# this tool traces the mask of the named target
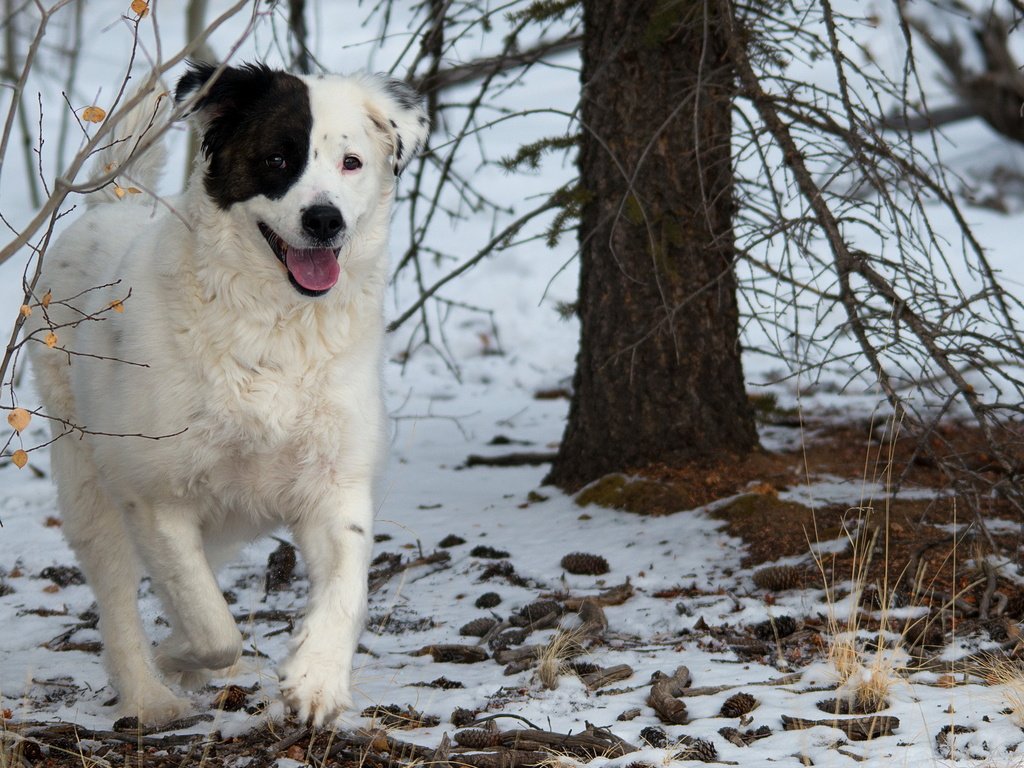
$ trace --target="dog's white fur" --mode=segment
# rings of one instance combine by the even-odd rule
[[[380,383],[387,231],[395,184],[397,134],[403,134],[407,154],[424,142],[427,128],[421,112],[396,102],[380,77],[307,78],[314,120],[308,165],[296,184],[279,200],[256,197],[221,211],[203,191],[201,157],[184,194],[167,208],[142,195],[93,194],[88,212],[72,225],[48,255],[40,290],[53,293],[48,311],[35,311],[29,331],[38,341],[52,328],[58,337],[56,349],[33,343],[34,372],[49,414],[89,431],[55,441],[52,458],[66,534],[99,601],[105,660],[123,712],[147,722],[167,721],[185,712],[189,704],[168,685],[197,683],[209,671],[230,666],[242,651],[242,639],[215,579],[215,570],[243,544],[284,522],[290,528],[307,565],[311,585],[306,615],[280,672],[283,697],[301,718],[323,723],[350,705],[351,662],[364,619],[374,511],[373,488],[384,442],[385,419]],[[288,240],[298,240],[300,209],[324,202],[336,204],[347,222],[339,283],[320,299],[301,296],[291,284],[255,225],[262,220]],[[141,568],[150,574],[173,631],[152,653],[136,605]],[[129,169],[129,175],[151,189],[164,157],[155,149]],[[137,137],[153,120],[153,104],[146,102],[119,126],[119,135]],[[97,162],[100,168],[123,163],[132,140],[113,145]],[[359,174],[342,173],[339,164],[345,154],[357,154],[365,163]],[[88,320],[59,302],[117,280],[118,285],[85,293],[69,304],[96,317]],[[131,290],[122,314],[108,309]],[[380,131],[382,115],[396,134]]]

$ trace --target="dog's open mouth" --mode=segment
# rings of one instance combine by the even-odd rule
[[[319,296],[328,292],[338,281],[341,269],[338,260],[339,248],[297,248],[290,245],[268,226],[260,222],[258,225],[261,233],[276,256],[286,267],[291,283],[300,293],[310,296]]]

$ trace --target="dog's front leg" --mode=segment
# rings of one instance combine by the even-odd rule
[[[352,661],[366,616],[368,567],[372,546],[372,525],[373,511],[370,482],[366,480],[354,487],[347,486],[345,499],[335,506],[301,518],[292,528],[306,563],[311,583],[309,602],[302,626],[292,645],[292,655],[281,667],[281,689],[287,703],[303,721],[311,719],[318,726],[333,719],[352,704],[350,687]]]

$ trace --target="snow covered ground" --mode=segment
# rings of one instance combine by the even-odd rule
[[[450,295],[495,309],[503,355],[495,355],[490,326],[473,314],[448,326],[451,353],[460,365],[458,380],[440,357],[427,351],[387,367],[388,397],[394,420],[393,449],[381,496],[376,529],[379,587],[371,596],[371,620],[356,661],[357,708],[346,717],[345,726],[367,725],[364,707],[391,704],[441,718],[439,724],[397,732],[401,738],[431,747],[456,730],[449,718],[457,708],[519,716],[546,730],[579,733],[591,722],[640,747],[642,728],[661,726],[672,740],[684,735],[712,742],[720,760],[745,765],[799,765],[803,755],[817,765],[1019,765],[1024,732],[1005,711],[1007,691],[975,681],[955,685],[935,672],[902,671],[881,714],[900,719],[892,735],[856,742],[832,727],[784,731],[781,716],[828,719],[817,703],[834,696],[835,674],[823,661],[803,669],[786,660],[741,658],[722,638],[729,628],[746,628],[785,616],[819,622],[844,605],[829,606],[823,588],[765,592],[741,566],[743,543],[722,533],[722,523],[701,509],[658,518],[575,504],[573,499],[542,483],[546,467],[466,467],[467,456],[550,450],[562,436],[567,401],[538,398],[536,392],[566,386],[572,373],[577,327],[557,317],[555,303],[572,299],[576,275],[572,265],[548,283],[572,254],[571,243],[551,252],[534,242],[470,271]],[[0,707],[13,722],[63,720],[96,729],[109,728],[115,713],[98,652],[89,587],[74,582],[73,556],[62,540],[45,450],[33,453],[31,462],[45,477],[6,464],[0,471]],[[467,664],[439,661],[422,649],[448,643],[477,644],[477,638],[459,635],[460,626],[480,617],[508,618],[545,595],[566,603],[628,583],[633,593],[621,603],[604,606],[608,629],[577,658],[603,668],[628,664],[630,676],[593,691],[573,672],[560,674],[557,689],[545,688],[533,667],[509,674],[486,642],[487,660]],[[243,686],[251,713],[218,711],[213,688],[195,694],[196,712],[213,714],[183,732],[237,734],[282,716],[274,668],[284,657],[292,625],[299,617],[306,587],[300,562],[295,577],[275,591],[265,592],[266,563],[278,541],[255,542],[221,577],[246,636],[247,654],[230,676],[215,683]],[[91,2],[79,88],[92,94],[121,61],[113,43],[121,2]],[[686,666],[703,694],[685,697],[690,723],[665,726],[648,703],[652,675]],[[1009,266],[1016,255],[1013,220],[987,211],[972,211],[999,265]],[[345,71],[365,65],[371,32],[360,28],[347,39],[354,45],[331,47],[321,24],[317,47],[328,66]],[[856,504],[864,490],[859,482],[822,478],[792,492],[807,500]],[[569,104],[576,75],[551,72],[522,100]],[[804,398],[803,407],[867,413],[879,399],[870,392]],[[0,265],[0,317],[12,318],[19,303],[18,284],[23,262]],[[22,170],[12,161],[0,188],[5,213],[21,221],[29,209],[18,198]],[[559,562],[573,551],[606,557],[611,570],[600,576],[569,575]],[[490,183],[522,201],[552,181],[499,175],[496,169]],[[965,166],[997,141],[976,124],[962,130]],[[742,690],[760,702],[745,721],[719,714],[724,700]],[[682,747],[645,748],[614,763],[668,763]],[[262,27],[237,58],[274,58],[273,37]],[[142,598],[147,628],[155,639],[166,633],[156,600],[143,583]],[[490,222],[468,222],[456,230],[470,254],[487,235]],[[724,737],[719,729],[755,730],[763,726],[771,733],[743,748]],[[495,153],[512,152],[525,137],[513,126],[494,133]],[[959,734],[952,749],[940,750],[935,734],[952,725],[977,729]],[[752,382],[768,377],[772,361],[750,358],[746,366]],[[559,630],[549,627],[532,632],[523,643],[546,645]],[[795,430],[774,428],[769,441],[782,444],[799,439]],[[237,25],[214,38],[215,49],[226,50],[238,34]],[[184,34],[168,15],[162,32],[169,44]],[[489,609],[475,606],[483,593],[497,592],[501,601]],[[505,552],[504,558],[470,554],[481,545]],[[182,162],[172,163],[168,188],[180,182]],[[773,387],[785,405],[796,401],[791,389]],[[581,625],[571,610],[560,620],[566,629]],[[374,52],[377,67],[387,66],[388,48]],[[405,222],[396,215],[396,242],[403,242]],[[31,391],[23,385],[18,394],[30,407]],[[499,720],[501,728],[521,727],[519,720]],[[405,347],[401,337],[392,340],[395,356]],[[176,136],[174,158],[182,158],[181,136]],[[465,543],[440,546],[452,534]],[[1000,144],[1006,162],[1020,162]],[[410,297],[406,285],[394,310]],[[444,677],[446,687],[424,686]],[[382,578],[390,563],[399,572]],[[532,129],[543,135],[553,124]]]
[[[794,763],[799,754],[819,765],[846,765],[858,760],[912,766],[941,763],[933,738],[945,724],[978,728],[957,738],[962,754],[998,759],[1009,765],[1024,734],[1007,714],[999,689],[980,685],[937,686],[938,674],[903,672],[881,714],[900,718],[893,735],[855,743],[829,727],[783,732],[780,716],[826,719],[817,702],[834,696],[835,676],[823,662],[803,671],[781,660],[771,665],[742,659],[701,627],[744,627],[784,616],[817,619],[830,611],[820,588],[769,593],[754,586],[750,572],[739,567],[743,544],[719,531],[721,524],[700,510],[655,518],[595,507],[579,508],[572,499],[541,483],[544,468],[463,467],[468,455],[506,452],[510,446],[491,444],[498,435],[539,450],[559,439],[566,402],[534,399],[532,385],[515,382],[515,364],[490,356],[467,365],[467,380],[452,397],[449,379],[414,364],[406,374],[417,382],[415,394],[403,393],[406,419],[397,424],[392,461],[377,520],[377,553],[402,556],[404,563],[442,551],[450,557],[398,572],[372,595],[370,625],[356,660],[357,709],[345,719],[348,726],[370,723],[357,713],[370,705],[394,705],[441,718],[439,725],[399,732],[400,738],[426,745],[437,745],[455,708],[518,715],[547,730],[579,733],[588,721],[640,746],[640,729],[662,724],[647,702],[652,674],[688,667],[695,687],[719,689],[685,699],[691,723],[664,727],[671,738],[683,735],[711,740],[720,758],[744,764]],[[8,466],[2,470],[0,564],[11,592],[0,598],[0,708],[10,709],[14,721],[65,720],[93,729],[109,728],[115,713],[95,644],[99,634],[87,625],[92,598],[87,585],[57,586],[44,569],[74,565],[54,520],[54,495],[49,482]],[[543,595],[594,596],[629,581],[635,593],[620,605],[605,606],[608,632],[577,659],[603,667],[628,664],[633,674],[594,692],[575,675],[564,671],[555,690],[545,689],[532,668],[505,676],[504,664],[491,659],[472,664],[444,663],[414,652],[439,644],[478,642],[459,635],[459,627],[481,616],[508,618]],[[306,587],[300,563],[296,578],[279,591],[264,593],[267,557],[279,544],[269,540],[257,543],[222,574],[222,586],[232,594],[249,653],[230,677],[215,683],[259,687],[246,699],[250,705],[272,702],[261,714],[216,712],[214,688],[195,694],[196,712],[215,712],[215,720],[194,725],[192,732],[238,733],[280,715],[274,667],[285,655],[291,619],[297,619]],[[719,715],[724,700],[744,690],[760,702],[741,730],[769,727],[771,735],[741,749],[717,733],[740,722]],[[603,576],[569,576],[560,565],[563,555],[581,551],[606,557],[611,570]],[[144,613],[152,637],[165,634],[156,600],[143,586]],[[628,755],[621,764],[645,760],[659,765],[678,748]],[[500,573],[486,577],[488,566],[510,562],[519,585]],[[474,605],[484,592],[497,592],[502,602],[488,610]],[[528,644],[547,644],[557,631],[543,628],[524,640]],[[501,559],[470,554],[481,544],[508,553]],[[793,672],[805,673],[780,685],[755,685]],[[460,684],[452,689],[423,686],[441,678]],[[466,540],[462,545],[438,546],[450,534]],[[833,486],[813,490],[848,495],[852,489]],[[581,624],[571,613],[561,620],[566,628]],[[638,708],[632,720],[618,718]]]

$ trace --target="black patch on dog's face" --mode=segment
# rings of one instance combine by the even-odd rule
[[[196,107],[205,126],[202,148],[210,163],[203,183],[207,192],[220,208],[227,209],[233,204],[262,195],[274,200],[283,197],[305,169],[308,159],[312,118],[308,88],[300,78],[256,64],[225,68]],[[179,81],[175,97],[180,102],[204,86],[217,69],[214,65],[194,64]]]

